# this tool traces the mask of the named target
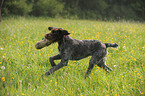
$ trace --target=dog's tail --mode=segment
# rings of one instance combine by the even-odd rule
[[[113,43],[105,43],[107,49],[107,47],[113,47],[117,48],[118,46],[119,45],[115,43],[111,44]]]

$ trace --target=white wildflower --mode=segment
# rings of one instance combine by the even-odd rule
[[[3,66],[0,68],[4,70],[5,68],[5,66]]]
[[[3,48],[0,49],[3,50]]]

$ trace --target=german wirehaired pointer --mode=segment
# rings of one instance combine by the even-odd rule
[[[48,46],[53,43],[58,42],[58,46],[59,54],[58,54],[49,58],[52,68],[47,72],[44,74],[47,76],[51,74],[61,68],[65,66],[67,66],[69,60],[79,60],[89,56],[92,56],[89,62],[89,66],[85,75],[85,78],[90,74],[92,69],[93,69],[94,65],[98,65],[98,66],[103,68],[104,69],[108,72],[109,69],[111,71],[112,69],[107,66],[105,61],[106,59],[107,50],[105,50],[109,47],[118,47],[118,46],[115,42],[114,44],[108,43],[103,43],[97,40],[77,40],[70,37],[68,31],[61,28],[52,27],[48,27],[48,29],[52,32],[46,34],[43,40],[40,41],[36,43],[35,47],[38,49],[40,49],[44,47]],[[60,63],[56,65],[54,62],[54,60],[59,60],[57,59],[61,59],[61,61]]]

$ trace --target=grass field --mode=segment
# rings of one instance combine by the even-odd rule
[[[16,18],[4,18],[0,25],[0,96],[23,96],[21,95],[30,96],[144,96],[145,92],[145,23],[121,21],[117,22],[90,21],[88,20],[73,20],[41,18],[32,18],[18,17]],[[105,43],[115,43],[119,44],[120,48],[118,49],[108,48],[107,65],[114,70],[108,75],[102,68],[95,66],[90,75],[89,78],[85,79],[84,78],[85,73],[87,69],[90,57],[77,61],[69,61],[69,65],[57,71],[53,74],[47,77],[42,80],[40,76],[51,68],[49,61],[49,57],[58,53],[57,44],[53,44],[48,47],[38,50],[35,47],[36,42],[41,40],[45,34],[50,31],[47,30],[48,26],[61,27],[68,30],[71,33],[70,36],[76,39],[96,39],[101,41]],[[59,64],[59,60],[55,62]]]

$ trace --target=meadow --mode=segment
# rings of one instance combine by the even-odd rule
[[[144,96],[145,92],[145,22],[126,21],[106,22],[102,21],[80,20],[56,19],[49,18],[19,17],[13,17],[9,18],[4,18],[0,25],[0,96],[63,96]],[[94,39],[99,40],[105,43],[115,43],[119,44],[120,48],[118,49],[108,48],[107,65],[114,70],[108,74],[101,68],[95,66],[92,72],[88,78],[84,79],[84,76],[87,69],[90,57],[77,61],[69,61],[68,65],[49,76],[42,79],[41,76],[43,74],[51,68],[49,61],[49,57],[58,54],[57,43],[51,45],[40,50],[37,50],[35,47],[36,42],[41,40],[48,31],[48,26],[60,27],[69,31],[72,38],[79,39]],[[56,63],[58,63],[61,61],[57,60]]]

